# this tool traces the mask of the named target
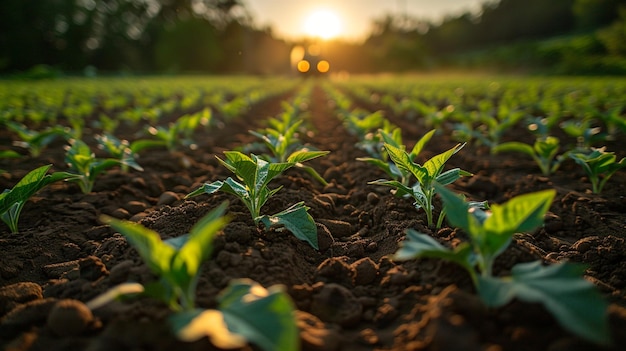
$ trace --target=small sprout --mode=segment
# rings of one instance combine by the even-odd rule
[[[15,145],[29,150],[31,157],[38,157],[46,147],[58,138],[69,139],[72,137],[71,130],[58,126],[50,127],[40,132],[28,129],[26,126],[15,122],[6,122],[7,127],[12,131],[18,134],[18,135],[21,140],[13,142]]]
[[[118,165],[127,165],[135,167],[134,160],[121,160],[110,158],[104,159],[96,158],[94,154],[86,143],[78,139],[71,140],[71,146],[67,148],[65,159],[69,166],[71,171],[76,177],[70,180],[78,182],[82,192],[86,194],[90,193],[93,189],[96,177],[101,173],[108,169]]]
[[[437,191],[434,184],[439,183],[444,185],[451,184],[463,176],[471,176],[472,174],[466,171],[456,168],[443,172],[444,165],[450,157],[462,149],[465,144],[458,144],[449,150],[435,156],[425,162],[422,166],[413,161],[411,155],[404,150],[404,148],[399,148],[387,143],[383,146],[400,172],[414,176],[418,181],[412,186],[408,186],[399,181],[382,179],[371,182],[368,184],[384,185],[394,188],[396,195],[401,196],[409,195],[415,200],[414,206],[418,209],[423,208],[426,214],[428,226],[432,227],[434,225],[433,216],[433,202],[434,196]],[[445,215],[445,211],[441,211],[436,227],[440,227]]]
[[[303,146],[300,142],[297,136],[297,130],[303,120],[302,119],[294,122],[289,118],[291,110],[287,110],[283,115],[283,119],[273,118],[268,121],[272,126],[259,131],[249,131],[249,133],[262,140],[266,148],[267,148],[271,154],[263,157],[267,161],[277,163],[286,162],[293,153],[300,151],[309,151],[309,149]],[[322,176],[310,166],[306,166],[301,163],[297,163],[295,167],[306,172],[323,185],[328,184]]]
[[[558,137],[548,136],[544,138],[538,138],[532,146],[521,142],[508,142],[500,144],[492,149],[494,153],[503,152],[518,152],[523,153],[533,158],[539,167],[543,175],[549,175],[555,172],[566,157],[567,153],[557,156],[559,149],[559,141]]]
[[[101,220],[122,234],[137,251],[147,265],[161,279],[156,283],[145,286],[145,293],[159,299],[168,305],[172,310],[177,311],[183,310],[190,311],[195,308],[195,292],[201,264],[211,253],[213,248],[212,243],[214,236],[227,224],[228,219],[223,216],[228,203],[223,203],[201,219],[195,224],[188,235],[184,236],[185,241],[175,246],[161,240],[159,234],[136,223],[118,220],[104,215]],[[92,302],[92,305],[100,305],[100,302]],[[131,292],[137,291],[131,288]]]
[[[136,161],[136,154],[137,142],[130,143],[126,140],[119,140],[114,136],[106,133],[103,135],[96,135],[95,137],[98,142],[98,147],[108,153],[112,158],[120,160],[121,162],[122,171],[127,172],[129,167],[131,167],[139,171],[143,171],[143,169]]]
[[[313,220],[306,212],[308,208],[301,203],[296,204],[282,212],[269,216],[269,218],[279,217],[281,221],[267,220],[267,216],[261,216],[260,209],[280,188],[271,189],[267,186],[271,180],[297,164],[326,154],[326,151],[297,151],[290,155],[286,163],[270,163],[253,154],[250,157],[238,151],[225,151],[226,160],[218,159],[222,164],[237,176],[242,183],[230,177],[223,181],[217,181],[205,184],[185,197],[188,198],[204,194],[212,194],[218,191],[222,191],[236,196],[246,205],[255,223],[263,222],[268,230],[273,222],[284,224],[298,238],[306,241],[317,250],[317,229]],[[298,223],[297,226],[290,228],[287,223]],[[302,211],[308,215],[303,217]],[[297,227],[297,231],[291,230]]]
[[[493,265],[495,260],[510,244],[515,233],[532,231],[541,225],[555,195],[555,190],[547,190],[518,196],[501,205],[492,205],[489,211],[473,208],[459,196],[442,186],[436,185],[444,203],[450,224],[463,230],[469,237],[469,242],[462,243],[453,249],[445,247],[432,237],[409,229],[405,241],[393,257],[397,260],[405,260],[420,257],[440,258],[458,264],[468,272],[483,302],[490,307],[499,307],[509,303],[514,297],[526,302],[543,303],[546,308],[564,328],[589,340],[604,345],[609,344],[609,331],[606,311],[607,305],[592,283],[582,278],[583,269],[577,265],[569,263],[561,263],[545,267],[539,261],[516,264],[511,271],[511,277],[493,277]]]
[[[614,173],[623,168],[626,167],[626,158],[622,158],[618,163],[614,152],[605,152],[606,147],[600,148],[591,148],[591,151],[587,153],[579,152],[574,152],[569,155],[575,162],[582,166],[589,178],[592,184],[592,189],[593,193],[598,194],[602,191],[606,183]]]
[[[391,179],[399,181],[406,186],[410,186],[411,172],[405,169],[398,168],[395,163],[389,160],[389,156],[384,149],[379,158],[371,157],[357,158],[357,160],[369,163],[383,170]],[[380,136],[381,142],[386,143],[396,148],[403,148],[405,147],[402,139],[401,130],[397,128],[390,133],[382,129],[378,132]],[[431,139],[435,132],[435,130],[431,130],[424,135],[414,146],[409,154],[410,160],[415,160],[422,150],[427,142]]]
[[[52,165],[46,165],[38,168],[30,172],[26,175],[11,189],[6,189],[0,196],[0,219],[8,225],[12,233],[18,233],[18,221],[22,210],[26,202],[34,194],[49,184],[61,180],[71,180],[77,177],[76,175],[64,172],[57,172],[47,175],[46,173]]]

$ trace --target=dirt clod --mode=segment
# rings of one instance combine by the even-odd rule
[[[85,331],[94,322],[94,317],[90,309],[85,304],[80,301],[71,299],[66,299],[55,302],[57,303],[53,306],[47,319],[47,327],[57,335],[63,337],[73,336],[78,335]]]

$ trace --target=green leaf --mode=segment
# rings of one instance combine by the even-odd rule
[[[15,151],[11,150],[0,150],[0,158],[20,158],[22,155]]]
[[[158,275],[163,275],[169,273],[171,262],[176,252],[176,250],[162,241],[159,234],[137,223],[119,220],[106,216],[101,216],[101,222],[109,225],[124,236],[132,246],[136,249],[143,260],[154,273]]]
[[[490,233],[509,234],[511,235],[517,232],[527,232],[535,229],[543,224],[545,214],[548,210],[557,192],[552,189],[517,196],[502,205],[495,204],[491,206],[491,216],[484,222],[484,229]]]
[[[46,165],[36,168],[28,173],[9,191],[0,194],[0,213],[6,212],[15,202],[24,202],[40,189],[41,182],[51,165]]]
[[[304,202],[300,202],[291,206],[285,210],[273,215],[265,215],[258,218],[254,221],[261,221],[266,228],[268,228],[279,226],[283,226],[291,232],[299,239],[308,242],[313,248],[318,249],[317,227],[313,219],[307,211],[310,208],[304,206]]]
[[[137,153],[145,149],[159,147],[165,147],[167,146],[166,142],[165,142],[161,140],[157,140],[141,139],[142,140],[137,140],[132,142],[129,147],[130,149],[133,153]]]
[[[444,152],[433,157],[425,162],[423,166],[427,171],[427,179],[432,180],[441,174],[442,171],[445,164],[449,159],[452,156],[460,150],[466,145],[464,144],[457,144],[456,146]],[[418,177],[418,180],[423,183],[428,183],[423,180]]]
[[[607,313],[607,304],[593,284],[581,277],[585,269],[580,266],[568,263],[561,263],[543,267],[539,261],[523,263],[513,266],[511,278],[499,279],[491,277],[479,277],[478,291],[482,299],[487,305],[495,307],[502,306],[514,298],[531,303],[542,303],[564,328],[586,339],[602,345],[608,345],[610,341]]]
[[[458,168],[454,168],[447,171],[437,176],[435,179],[436,182],[442,185],[447,185],[452,183],[461,178],[461,176],[472,176],[473,174]]]
[[[73,174],[62,172],[56,172],[46,176],[46,173],[52,165],[45,165],[31,171],[27,174],[11,189],[0,193],[0,219],[7,224],[13,233],[18,232],[18,223],[22,208],[30,197],[50,183],[62,180],[70,180],[75,179],[79,176]]]
[[[328,151],[307,151],[309,150],[301,149],[303,150],[298,150],[294,152],[288,156],[287,161],[289,163],[300,163],[319,157],[326,155],[330,152]]]
[[[410,153],[411,158],[414,158],[421,153],[422,150],[425,145],[432,137],[435,133],[437,131],[433,129],[425,134],[414,146]]]
[[[223,215],[229,203],[225,202],[200,219],[191,229],[187,240],[177,253],[172,262],[172,271],[179,272],[185,277],[193,277],[197,275],[201,264],[211,253],[213,248],[212,243],[215,236],[230,220]]]
[[[393,255],[393,259],[398,260],[406,260],[421,257],[439,258],[459,264],[473,275],[473,268],[474,260],[471,248],[468,244],[464,243],[459,245],[453,250],[445,247],[430,236],[411,229],[406,230],[406,238],[401,244],[400,249]]]
[[[523,153],[529,156],[534,157],[535,155],[535,151],[532,146],[519,142],[506,142],[493,147],[492,150],[494,153],[503,152],[518,152]]]
[[[160,283],[146,289],[146,293],[160,299],[169,304],[170,308],[177,310],[181,308],[187,310],[194,309],[195,291],[201,262],[209,256],[212,250],[212,240],[217,233],[228,221],[223,215],[228,203],[224,203],[206,215],[196,223],[184,241],[178,250],[176,245],[162,241],[157,233],[133,222],[117,220],[109,217],[103,216],[101,220],[120,232],[139,253],[150,269],[161,278]]]
[[[439,184],[435,183],[435,189],[442,199],[446,212],[446,217],[449,223],[453,226],[458,227],[469,233],[470,231],[470,224],[468,210],[469,212],[469,204],[465,202],[463,198],[450,190]]]
[[[219,308],[222,312],[229,330],[244,337],[249,341],[259,346],[263,351],[289,351],[298,350],[300,341],[294,313],[295,309],[293,303],[281,286],[273,286],[267,289],[256,283],[246,279],[240,279],[232,282],[226,290],[221,292],[219,298]]]
[[[254,188],[255,180],[255,176],[257,168],[257,164],[248,156],[240,152],[236,151],[225,151],[226,161],[222,160],[218,157],[217,159],[227,168],[232,172],[242,179],[244,183],[252,189]]]
[[[420,177],[417,177],[417,174],[421,172],[420,166],[414,163],[411,159],[409,155],[404,149],[395,147],[389,144],[384,144],[384,147],[391,159],[396,165],[399,169],[415,174],[419,181]]]

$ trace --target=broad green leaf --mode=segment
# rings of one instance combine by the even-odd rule
[[[143,260],[153,272],[159,275],[167,274],[170,270],[170,264],[176,252],[176,250],[162,241],[159,234],[137,223],[119,220],[106,216],[101,216],[101,222],[108,224],[123,235],[134,248],[136,249]]]
[[[313,219],[307,211],[310,208],[304,206],[304,202],[300,202],[291,206],[285,210],[273,215],[265,215],[255,220],[257,221],[261,221],[266,228],[274,227],[282,225],[299,239],[308,242],[313,248],[318,249],[317,227]]]
[[[288,169],[296,165],[294,164],[296,163],[286,162],[284,163],[270,163],[269,165],[268,174],[265,182],[263,183],[266,185],[277,176],[281,174]]]
[[[418,169],[419,165],[415,164],[411,159],[408,153],[404,149],[395,147],[389,144],[384,144],[384,147],[392,161],[394,162],[399,169],[409,172],[415,175],[420,172]]]
[[[393,255],[393,259],[398,260],[406,260],[421,257],[438,258],[447,260],[459,264],[473,275],[473,254],[470,246],[466,243],[461,244],[453,250],[445,247],[430,236],[411,229],[406,230],[406,238],[401,244],[400,249]]]
[[[0,150],[0,158],[20,158],[22,155],[15,151],[11,150]]]
[[[487,305],[495,307],[502,306],[514,298],[531,303],[542,303],[564,328],[586,339],[602,345],[608,345],[610,341],[607,311],[607,304],[592,283],[581,277],[585,269],[580,266],[568,263],[555,264],[543,267],[539,261],[517,264],[512,270],[512,276],[504,279],[499,279],[491,277],[479,277],[478,291],[482,299]]]
[[[289,296],[281,286],[272,286],[267,290],[257,283],[244,279],[240,279],[233,282],[219,295],[219,308],[222,312],[229,330],[245,337],[248,341],[257,345],[264,351],[289,351],[298,350],[300,341],[299,334],[294,314],[295,308]]]
[[[221,349],[232,349],[245,347],[247,343],[246,338],[230,331],[225,321],[222,311],[212,309],[206,310],[201,310],[197,310],[180,312],[173,315],[169,318],[169,322],[175,334],[179,340],[186,342],[194,342],[208,335],[213,345]]]
[[[300,163],[322,156],[326,155],[330,152],[328,151],[310,151],[302,149],[294,152],[287,157],[287,162],[290,163]]]
[[[465,146],[465,144],[457,144],[456,146],[444,152],[433,157],[425,162],[423,166],[427,172],[427,179],[432,180],[436,178],[442,171],[445,164],[449,159],[453,155]],[[423,183],[427,183],[419,178],[418,178]]]
[[[100,159],[92,163],[92,166],[90,174],[93,178],[102,173],[106,170],[115,166],[118,166],[124,163],[120,160],[109,158],[107,159]]]
[[[446,218],[451,225],[462,229],[469,234],[470,231],[469,208],[469,204],[465,202],[463,198],[439,184],[435,183],[435,189],[442,199],[446,212]]]
[[[224,217],[224,213],[229,203],[225,202],[200,219],[191,229],[187,240],[177,253],[172,262],[172,271],[177,272],[184,269],[186,276],[191,277],[196,276],[203,261],[208,258],[212,251],[212,243],[214,238],[223,227],[228,223],[229,219]]]
[[[401,130],[400,128],[396,128],[390,133],[389,133],[381,129],[378,130],[379,134],[382,138],[383,142],[391,145],[398,148],[402,148],[403,147],[403,143],[402,139]]]
[[[18,232],[18,222],[21,211],[27,200],[37,192],[52,182],[63,180],[73,180],[80,177],[74,174],[63,172],[57,172],[47,175],[45,174],[52,165],[46,165],[29,172],[11,189],[7,189],[0,194],[0,219],[7,224],[13,233]]]
[[[433,129],[425,134],[414,146],[409,155],[413,158],[420,154],[423,149],[423,148],[427,142],[428,143],[434,134],[435,134],[436,130]]]
[[[165,142],[161,140],[153,140],[144,139],[140,140],[137,140],[132,142],[129,147],[130,149],[133,153],[137,153],[145,149],[166,146]]]
[[[15,202],[24,202],[40,189],[41,189],[41,183],[51,165],[47,165],[36,168],[28,173],[9,191],[0,194],[0,213],[6,212]]]
[[[222,188],[224,182],[222,181],[214,181],[216,182],[209,183],[205,183],[204,185],[188,194],[185,197],[186,199],[189,198],[205,194],[212,194],[218,191]]]
[[[448,185],[452,183],[461,178],[461,176],[472,176],[473,174],[458,168],[454,168],[447,171],[437,176],[435,179],[436,182],[442,185]]]
[[[249,188],[253,190],[253,194],[259,194],[262,188],[264,188],[271,179],[269,176],[270,163],[262,159],[257,157],[256,155],[252,155],[252,158],[256,166],[254,177],[254,182],[251,186],[247,184]]]
[[[204,194],[212,194],[220,190],[230,194],[234,195],[243,200],[248,201],[249,193],[247,189],[244,185],[239,183],[230,177],[229,177],[224,181],[217,181],[210,183],[205,183],[203,186],[188,194],[185,198],[188,198]]]
[[[257,164],[253,160],[253,159],[242,153],[237,151],[226,151],[224,153],[227,159],[228,160],[224,161],[219,158],[218,159],[222,164],[232,172],[238,176],[251,190],[255,188],[255,184],[257,169]]]
[[[535,151],[532,146],[519,142],[506,142],[493,147],[492,150],[494,153],[503,152],[518,152],[523,153],[529,156],[534,157],[535,155]]]
[[[484,229],[488,232],[508,235],[512,235],[517,232],[525,232],[533,230],[543,223],[545,214],[549,209],[553,199],[556,194],[555,190],[551,189],[517,196],[502,205],[495,204],[491,206],[491,215],[484,223]]]

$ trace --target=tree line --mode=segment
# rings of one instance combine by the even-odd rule
[[[258,28],[240,0],[2,0],[0,6],[0,73],[20,72],[44,64],[68,72],[82,72],[86,67],[105,72],[171,73],[189,72],[274,74],[290,72],[289,53],[294,45],[306,45],[307,41],[287,42],[275,37],[270,28]],[[626,0],[486,0],[479,12],[468,12],[446,17],[439,24],[400,14],[386,16],[373,20],[371,35],[362,43],[335,41],[324,43],[324,54],[331,62],[333,69],[355,72],[395,71],[433,68],[466,63],[489,64],[488,58],[495,55],[480,55],[481,51],[508,46],[510,52],[504,51],[502,60],[519,59],[518,52],[530,48],[530,63],[562,64],[572,54],[580,54],[580,45],[586,55],[614,61],[619,65],[626,61]],[[552,37],[562,37],[567,39],[542,46],[514,46],[519,42],[532,43]]]

